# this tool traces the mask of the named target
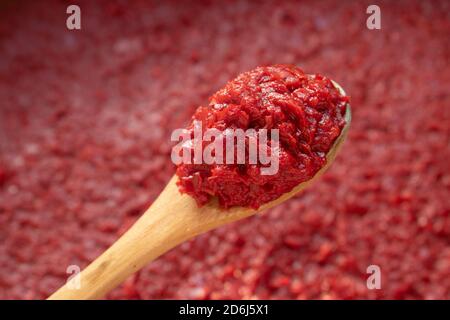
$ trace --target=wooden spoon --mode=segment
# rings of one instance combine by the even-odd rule
[[[345,116],[346,123],[335,143],[327,155],[327,164],[317,172],[313,178],[300,184],[291,191],[268,203],[263,205],[257,210],[241,207],[233,207],[227,210],[221,209],[217,199],[213,199],[207,204],[202,207],[198,207],[194,199],[186,194],[180,194],[176,185],[177,176],[172,177],[168,184],[159,196],[147,210],[123,236],[79,274],[80,288],[75,290],[67,283],[48,298],[52,300],[73,299],[97,299],[101,298],[145,265],[184,241],[228,223],[239,220],[275,206],[290,198],[307,187],[323,173],[330,166],[346,137],[351,120],[351,107],[347,104]],[[344,96],[344,91],[337,83],[332,82]]]

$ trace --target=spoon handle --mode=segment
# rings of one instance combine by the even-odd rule
[[[150,262],[179,244],[194,236],[207,231],[220,225],[252,214],[252,210],[246,209],[222,211],[215,202],[199,208],[196,204],[194,199],[186,195],[180,194],[176,185],[176,176],[174,176],[163,191],[151,206],[135,223],[131,228],[108,249],[79,274],[80,285],[78,289],[74,289],[67,283],[47,299],[53,300],[74,299],[100,299],[134,273]]]
[[[67,283],[52,295],[48,299],[99,299],[122,282],[129,276],[140,269],[146,264],[190,237],[190,225],[182,221],[185,215],[197,209],[194,202],[182,197],[177,191],[174,178],[172,178],[164,190],[153,204],[135,223],[131,228],[108,249],[79,274],[80,289],[72,289]]]

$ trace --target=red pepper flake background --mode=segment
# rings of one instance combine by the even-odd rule
[[[113,291],[109,298],[182,298],[205,299],[230,298],[400,298],[450,298],[450,187],[449,158],[450,124],[449,1],[378,1],[382,14],[382,30],[366,29],[366,9],[370,1],[235,2],[131,1],[77,1],[82,11],[82,31],[68,31],[65,26],[67,1],[19,1],[0,4],[0,298],[44,298],[66,281],[65,267],[74,263],[83,268],[126,230],[160,192],[175,170],[170,162],[170,131],[185,126],[196,107],[206,101],[207,97],[241,72],[265,64],[282,63],[297,64],[307,72],[324,74],[341,84],[351,97],[354,116],[348,140],[338,160],[321,180],[303,194],[269,212],[213,231],[181,245],[151,264]],[[366,289],[366,267],[372,264],[381,266],[382,290]]]

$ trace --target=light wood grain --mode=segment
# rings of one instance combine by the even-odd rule
[[[273,201],[264,205],[257,210],[239,207],[224,210],[219,207],[217,199],[214,199],[204,206],[199,208],[194,199],[189,196],[180,194],[176,185],[176,176],[172,177],[166,187],[152,205],[123,236],[85,269],[81,273],[80,277],[81,283],[80,289],[72,289],[66,284],[53,294],[48,299],[98,299],[102,297],[121,283],[128,277],[150,262],[179,244],[191,238],[228,223],[239,220],[278,205],[303,190],[319,177],[330,166],[346,137],[351,120],[351,110],[348,104],[345,116],[346,124],[327,156],[327,164],[310,180],[300,184],[290,192],[285,194]],[[345,95],[341,87],[335,83],[336,87]]]

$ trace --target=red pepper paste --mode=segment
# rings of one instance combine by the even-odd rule
[[[341,161],[337,161],[313,187],[265,213],[209,232],[180,245],[147,266],[109,294],[109,299],[448,299],[450,295],[450,159],[449,30],[449,0],[381,1],[382,30],[368,30],[366,25],[368,1],[212,1],[154,1],[80,0],[82,30],[68,30],[65,25],[67,1],[1,1],[0,11],[0,299],[45,299],[68,280],[67,266],[76,264],[82,269],[103,252],[148,208],[175,172],[170,162],[172,130],[185,126],[198,106],[240,71],[278,62],[300,65],[306,70],[319,70],[344,86],[351,96],[353,122]],[[367,288],[367,267],[374,264],[381,268],[381,290]]]
[[[273,65],[256,69],[243,73],[220,90],[211,96],[207,106],[199,106],[191,120],[201,122],[204,128],[215,128],[222,131],[228,128],[239,129],[279,129],[279,168],[274,175],[263,175],[260,170],[263,165],[259,162],[255,164],[221,163],[206,164],[182,163],[177,167],[178,184],[181,191],[194,197],[199,205],[204,205],[213,195],[218,197],[220,205],[224,207],[239,206],[257,208],[289,191],[302,182],[309,180],[326,162],[326,156],[345,123],[344,116],[348,98],[342,95],[329,79],[321,75],[307,75],[299,68],[292,65]],[[195,135],[192,121],[189,128],[191,136]],[[194,144],[190,143],[190,149],[194,149]],[[266,140],[269,149],[270,139]]]

